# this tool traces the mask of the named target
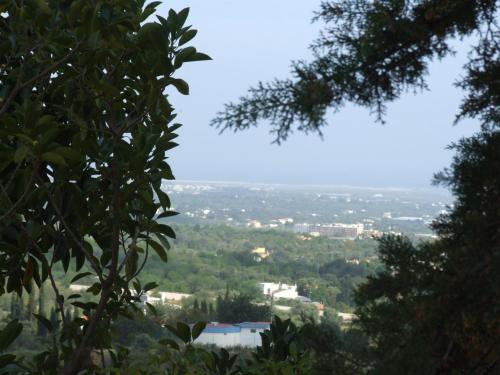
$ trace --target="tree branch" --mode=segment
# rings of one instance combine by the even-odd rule
[[[81,42],[78,42],[73,49],[62,58],[58,60],[27,81],[21,83],[21,72],[19,75],[16,84],[4,103],[0,109],[0,119],[4,114],[19,92],[21,90],[25,87],[30,85],[39,79],[44,77],[51,73],[57,68],[64,63],[78,50],[81,45]]]

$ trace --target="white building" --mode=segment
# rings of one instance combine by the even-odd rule
[[[211,345],[215,345],[219,347],[225,347],[238,346],[240,343],[240,335],[241,331],[240,327],[231,324],[217,323],[209,323],[205,328],[198,338],[194,342],[198,344]]]
[[[219,347],[232,347],[236,346],[249,347],[256,347],[262,344],[261,338],[260,334],[270,327],[270,323],[266,322],[242,322],[244,323],[236,324],[212,323],[208,324],[200,335],[194,342],[198,344],[211,345],[215,345]]]
[[[356,315],[351,313],[346,313],[338,312],[337,314],[344,324],[345,323],[351,323],[356,319]]]
[[[258,283],[259,287],[264,295],[268,297],[272,297],[278,299],[298,299],[297,285],[291,285],[279,283],[273,283],[265,282],[263,283]]]
[[[363,223],[353,224],[345,224],[341,223],[329,224],[294,224],[294,233],[307,233],[311,235],[315,235],[316,234],[322,236],[342,238],[351,238],[353,239],[359,236],[363,233],[364,227]]]
[[[270,324],[267,322],[244,322],[237,325],[241,328],[240,335],[240,346],[254,348],[258,346],[262,345],[262,341],[260,333],[263,333],[265,330],[270,328]]]
[[[72,284],[69,287],[69,289],[73,292],[78,293],[82,292],[86,292],[89,287],[90,289],[90,285]]]
[[[294,232],[297,233],[310,233],[310,225],[306,223],[296,223],[298,224],[294,224]]]
[[[159,295],[162,303],[166,303],[169,301],[180,301],[186,298],[188,298],[192,296],[191,294],[182,293],[170,292],[159,292]]]
[[[257,228],[262,228],[262,223],[260,221],[256,220],[251,220],[247,223],[247,227],[252,228],[259,229]]]

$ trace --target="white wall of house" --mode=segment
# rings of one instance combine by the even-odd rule
[[[90,289],[90,285],[70,284],[69,289],[73,292],[78,292],[76,293],[82,292],[86,292],[89,287]]]
[[[198,344],[215,345],[219,347],[232,347],[240,345],[240,332],[216,333],[207,333],[203,332],[196,340],[197,345]]]
[[[269,329],[270,324],[266,322],[245,322],[238,324],[230,324],[210,323],[195,341],[198,344],[215,345],[219,347],[232,347],[237,346],[250,347],[254,348],[262,344],[260,333],[264,332],[265,329]]]
[[[240,345],[246,347],[252,347],[254,348],[258,346],[262,345],[262,340],[260,334],[260,333],[265,331],[263,329],[242,328],[240,334]]]
[[[166,301],[180,301],[185,298],[187,298],[191,296],[191,294],[182,293],[170,292],[159,292],[160,297],[163,303],[166,303]]]
[[[273,296],[277,299],[297,299],[298,297],[298,293],[295,288],[291,289],[287,289],[274,292]]]
[[[271,283],[266,282],[258,284],[263,294],[269,297],[274,296],[275,298],[279,298],[296,299],[298,296],[297,285],[291,285],[279,283]]]

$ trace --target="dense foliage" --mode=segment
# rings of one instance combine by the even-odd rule
[[[314,46],[315,61],[294,64],[295,79],[260,86],[239,104],[229,106],[214,123],[241,130],[264,118],[271,119],[278,142],[286,138],[296,120],[301,131],[320,130],[328,107],[337,108],[347,101],[369,107],[382,116],[385,104],[399,97],[407,89],[424,87],[428,61],[450,55],[452,38],[476,35],[477,43],[460,85],[469,91],[458,117],[471,116],[482,120],[483,132],[454,146],[458,153],[450,169],[438,175],[436,181],[451,188],[457,201],[433,226],[439,237],[435,242],[415,243],[403,236],[385,236],[378,242],[382,268],[345,261],[350,251],[369,258],[370,242],[301,238],[286,232],[251,232],[251,240],[236,229],[209,228],[209,236],[198,226],[184,228],[191,234],[176,241],[181,261],[173,271],[147,259],[167,261],[168,238],[175,238],[173,229],[159,219],[173,215],[168,197],[161,189],[161,180],[173,178],[164,153],[175,146],[175,115],[164,91],[169,85],[187,95],[188,84],[172,75],[186,62],[209,59],[192,47],[184,47],[197,33],[185,25],[188,9],[146,24],[159,2],[146,5],[141,0],[84,1],[0,1],[0,294],[1,314],[7,321],[0,331],[0,369],[31,374],[119,373],[136,374],[364,374],[494,374],[500,372],[500,210],[500,151],[498,78],[499,56],[496,0],[325,1],[318,15],[327,25],[324,33]],[[200,291],[210,282],[216,294],[231,285],[243,295],[228,292],[210,307],[214,295],[195,297],[188,309],[204,318],[231,320],[261,320],[270,314],[269,306],[253,304],[255,281],[298,280],[300,291],[335,307],[350,307],[352,290],[367,277],[356,293],[357,317],[353,327],[339,327],[327,313],[320,324],[304,315],[300,322],[276,317],[256,350],[238,356],[223,349],[216,351],[193,344],[206,324],[171,323],[152,308],[148,316],[138,306],[141,295],[155,288],[159,268],[167,286],[176,285],[182,290]],[[87,293],[68,295],[62,287],[76,281],[91,280]],[[256,260],[251,251],[254,246],[268,246],[271,256]],[[23,348],[22,356],[9,352],[12,344]],[[206,280],[189,278],[196,273],[209,275]],[[148,282],[144,285],[136,278],[142,272]],[[194,256],[193,245],[204,250]]]
[[[154,261],[146,265],[143,272],[144,281],[156,281],[159,285],[159,289],[189,293],[203,293],[212,292],[213,296],[224,295],[227,285],[232,290],[258,298],[261,294],[256,287],[259,282],[279,282],[297,284],[301,294],[331,306],[352,305],[351,293],[354,287],[376,268],[377,262],[373,259],[377,243],[373,240],[334,240],[326,238],[314,238],[303,240],[293,233],[273,230],[251,230],[212,225],[200,226],[183,225],[174,227],[179,237],[174,241],[175,249],[167,266]],[[257,261],[251,251],[261,245],[270,252],[270,257]],[[361,264],[347,264],[346,259],[359,259]]]
[[[171,215],[169,198],[160,189],[162,179],[172,179],[173,175],[165,159],[165,152],[175,147],[175,131],[180,125],[173,122],[175,115],[164,91],[170,86],[185,94],[189,93],[187,82],[173,76],[184,63],[209,58],[186,45],[197,33],[185,24],[189,10],[170,11],[167,18],[159,17],[156,22],[146,22],[160,2],[146,4],[141,0],[85,1],[4,1],[0,3],[0,154],[0,294],[33,292],[33,282],[39,287],[48,280],[56,296],[58,321],[63,325],[59,335],[50,347],[24,364],[25,371],[38,374],[51,373],[73,374],[91,365],[90,359],[93,348],[110,348],[109,323],[132,307],[140,294],[154,286],[134,282],[135,296],[129,286],[139,273],[151,250],[166,262],[167,237],[176,237],[168,225],[158,223],[157,210],[161,208],[165,217]],[[93,293],[98,296],[96,302],[83,302],[77,294],[65,299],[58,289],[53,272],[57,266],[67,272],[71,263],[79,270],[86,264],[94,278]],[[83,308],[85,319],[66,317],[66,307],[71,305]],[[49,331],[56,329],[45,316],[38,315]],[[19,323],[6,327],[18,333]],[[2,364],[13,361],[13,357],[2,357]]]
[[[500,216],[499,205],[492,202],[500,202],[500,132],[482,134],[462,141],[453,147],[459,151],[450,169],[437,176],[437,182],[449,186],[456,195],[457,200],[452,210],[437,220],[434,226],[441,239],[437,241],[416,246],[403,237],[384,237],[380,244],[380,254],[385,270],[360,287],[357,293],[359,324],[375,342],[374,350],[377,359],[374,363],[374,374],[398,374],[447,373],[493,374],[500,371],[500,288]]]

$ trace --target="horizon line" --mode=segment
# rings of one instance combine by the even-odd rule
[[[288,183],[253,182],[237,180],[225,180],[181,179],[175,179],[173,180],[164,180],[165,182],[172,183],[190,183],[199,184],[203,183],[208,184],[217,184],[240,185],[272,186],[281,187],[291,187],[314,188],[334,188],[353,189],[378,190],[401,191],[429,191],[447,193],[448,195],[452,195],[447,189],[430,185],[427,187],[407,187],[385,186],[386,187],[378,186],[366,186],[342,184],[310,184]]]

